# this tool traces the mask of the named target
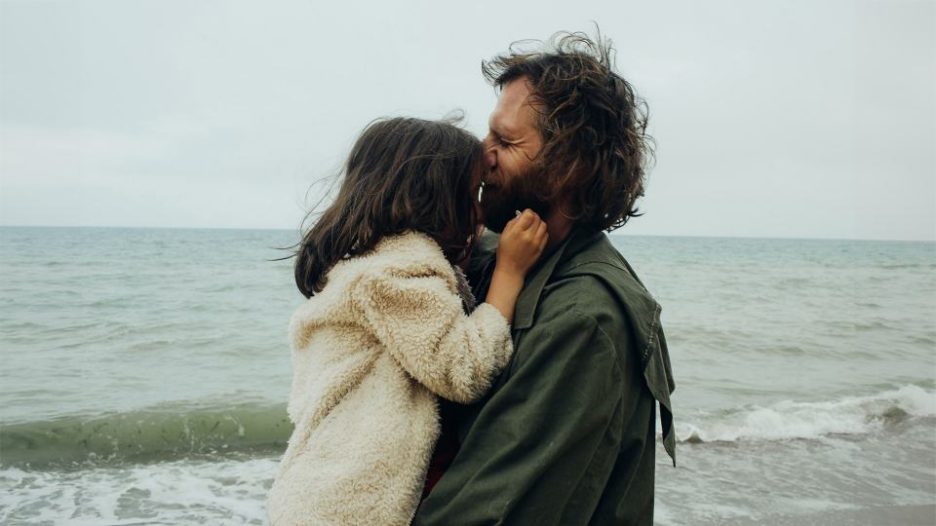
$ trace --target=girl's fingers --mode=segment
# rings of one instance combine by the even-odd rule
[[[518,226],[523,230],[527,229],[535,222],[536,214],[531,210],[526,208],[519,217]]]
[[[506,232],[510,229],[517,225],[520,218],[520,216],[516,216],[508,221],[505,226],[502,233]]]
[[[536,233],[537,237],[540,237],[545,235],[547,231],[547,227],[546,223],[541,221],[538,226]]]
[[[538,226],[534,240],[535,239],[541,251],[545,246],[548,239],[548,233],[545,221]]]

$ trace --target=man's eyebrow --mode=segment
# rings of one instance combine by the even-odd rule
[[[489,131],[495,135],[499,135],[499,123],[495,120],[495,116],[492,114],[489,118],[488,123]]]
[[[512,137],[511,131],[503,126],[503,123],[496,119],[492,116],[489,120],[489,130],[496,135],[500,137]]]

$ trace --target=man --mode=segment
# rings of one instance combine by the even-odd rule
[[[499,232],[516,211],[531,208],[547,222],[550,241],[542,258],[529,274],[517,303],[512,331],[515,355],[486,397],[474,406],[443,405],[443,424],[456,422],[458,451],[413,518],[416,525],[529,524],[653,524],[656,409],[659,403],[664,447],[675,463],[675,443],[669,394],[674,388],[666,344],[660,323],[660,307],[604,234],[637,215],[635,200],[644,194],[644,166],[650,153],[644,112],[629,83],[612,71],[610,46],[577,33],[555,36],[552,49],[533,53],[511,52],[484,64],[483,73],[501,92],[484,142],[487,168],[480,199],[487,230]],[[496,235],[485,235],[468,268],[477,297],[484,297],[492,275]]]

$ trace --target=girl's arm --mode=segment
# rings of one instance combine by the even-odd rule
[[[540,256],[548,239],[546,225],[535,213],[528,209],[507,223],[500,237],[496,255],[496,264],[487,296],[485,301],[495,307],[512,324],[513,317],[517,298],[523,286],[526,274]]]
[[[390,354],[412,377],[439,396],[461,403],[470,403],[486,393],[495,374],[507,364],[512,353],[509,325],[525,273],[541,253],[545,229],[538,233],[538,219],[530,211],[521,228],[505,229],[498,251],[498,262],[487,303],[480,304],[470,316],[464,314],[460,297],[452,292],[445,277],[440,275],[424,275],[404,276],[394,273],[386,273],[359,283],[354,297],[367,323]],[[511,221],[519,223],[523,216]]]

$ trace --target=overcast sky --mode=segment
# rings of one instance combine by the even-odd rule
[[[514,40],[547,37],[556,30],[591,30],[593,19],[618,48],[617,67],[649,103],[658,156],[641,207],[647,214],[628,223],[620,234],[899,239],[936,240],[936,3],[932,1],[705,1],[373,2],[126,0],[0,1],[0,224],[273,228],[295,229],[316,195],[305,192],[314,180],[336,171],[360,129],[377,116],[402,115],[438,118],[459,107],[467,116],[466,127],[482,136],[497,96],[479,74],[480,61],[502,51]]]

